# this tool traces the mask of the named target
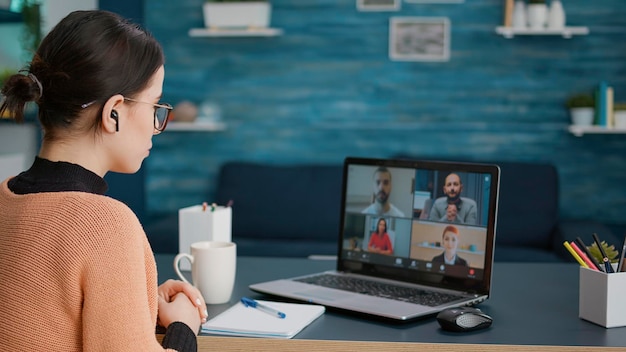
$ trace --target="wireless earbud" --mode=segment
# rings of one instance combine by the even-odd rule
[[[116,110],[112,110],[111,113],[111,118],[115,120],[116,124],[116,132],[120,131],[119,130],[119,116]]]

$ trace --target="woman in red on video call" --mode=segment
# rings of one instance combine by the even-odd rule
[[[389,235],[387,231],[387,222],[384,218],[380,218],[377,223],[377,229],[371,234],[370,239],[368,245],[368,251],[373,253],[386,254],[388,255],[393,254],[393,247]]]

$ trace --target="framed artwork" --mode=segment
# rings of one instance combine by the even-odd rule
[[[360,11],[396,11],[400,9],[401,0],[356,0],[357,9]]]
[[[450,22],[448,18],[438,17],[393,17],[390,19],[389,40],[389,55],[390,59],[398,61],[448,61],[450,54]]]

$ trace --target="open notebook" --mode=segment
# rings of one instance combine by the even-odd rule
[[[346,158],[344,165],[341,212],[336,270],[302,277],[283,279],[249,285],[253,291],[295,299],[359,313],[403,321],[434,314],[446,308],[476,304],[488,298],[490,293],[499,186],[499,168],[495,165],[456,162]],[[392,206],[381,210],[388,199]]]
[[[259,300],[258,302],[266,305],[285,313],[285,318],[281,319],[255,308],[247,307],[243,304],[239,302],[227,310],[202,325],[201,332],[210,334],[255,337],[284,338],[291,338],[324,313],[326,307],[318,305],[263,301]]]

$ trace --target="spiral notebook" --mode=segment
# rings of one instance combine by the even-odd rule
[[[240,336],[255,337],[282,338],[292,338],[324,313],[326,307],[319,305],[275,302],[258,300],[258,302],[266,305],[285,313],[286,317],[282,319],[255,308],[247,307],[239,302],[227,310],[202,325],[201,332],[206,334]]]

